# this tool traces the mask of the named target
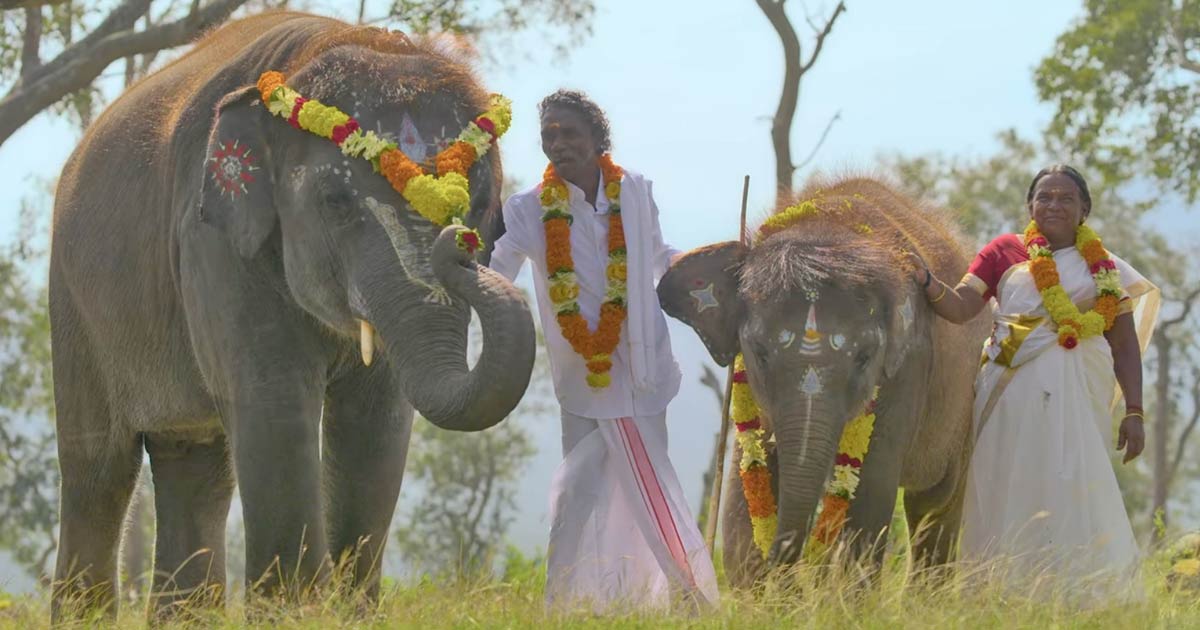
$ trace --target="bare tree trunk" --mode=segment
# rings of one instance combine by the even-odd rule
[[[1155,390],[1156,394],[1156,421],[1153,426],[1153,486],[1151,512],[1153,521],[1161,520],[1164,527],[1152,527],[1152,544],[1157,545],[1162,542],[1163,530],[1168,521],[1168,464],[1167,457],[1169,436],[1173,417],[1169,395],[1172,343],[1168,334],[1159,334],[1155,339],[1157,361]]]
[[[722,432],[719,426],[713,437],[714,448],[709,467],[705,471],[702,477],[702,490],[697,518],[698,527],[701,532],[705,532],[707,520],[710,516],[714,518],[717,516],[708,514],[709,506],[709,500],[716,478],[717,459],[721,451],[720,437]],[[718,414],[722,414],[720,409],[724,401],[723,385],[716,373],[706,364],[702,364],[703,374],[700,379],[701,384],[709,388],[717,398]]]
[[[825,38],[830,34],[836,20],[846,9],[844,2],[839,2],[823,28],[818,28],[810,21],[816,33],[813,51],[807,60],[803,60],[800,41],[784,9],[785,0],[756,0],[757,4],[776,31],[783,46],[785,69],[782,91],[777,109],[772,121],[771,136],[776,158],[776,203],[780,204],[790,197],[793,177],[796,167],[792,159],[790,134],[799,97],[801,81],[804,75],[815,63],[822,49]]]
[[[30,6],[25,8],[25,26],[23,34],[23,44],[21,56],[21,77],[30,76],[40,65],[40,42],[43,32],[43,16],[41,6]]]
[[[1171,354],[1175,349],[1170,333],[1171,329],[1187,320],[1193,306],[1200,297],[1200,288],[1195,288],[1180,300],[1182,307],[1180,314],[1173,318],[1160,321],[1155,339],[1157,355],[1156,394],[1156,421],[1153,425],[1154,434],[1153,490],[1151,512],[1152,519],[1161,520],[1162,527],[1152,527],[1152,544],[1157,545],[1162,542],[1168,520],[1168,502],[1172,477],[1182,456],[1184,443],[1190,435],[1200,414],[1195,414],[1179,437],[1175,464],[1169,462],[1167,452],[1175,417],[1170,395]]]

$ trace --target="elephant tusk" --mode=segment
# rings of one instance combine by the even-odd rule
[[[374,330],[371,324],[365,320],[359,320],[360,324],[360,348],[363,362],[365,366],[370,366],[373,360],[374,348]]]

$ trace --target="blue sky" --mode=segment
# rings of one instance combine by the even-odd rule
[[[536,104],[543,95],[562,86],[585,89],[606,109],[613,124],[615,160],[653,178],[665,236],[682,250],[736,237],[742,175],[751,175],[751,215],[762,213],[772,203],[774,160],[769,137],[769,119],[778,101],[783,63],[779,39],[753,2],[661,2],[605,0],[599,4],[592,37],[581,40],[565,61],[552,59],[551,49],[533,35],[515,38],[508,61],[482,73],[489,88],[507,94],[514,102],[515,121],[502,146],[506,173],[531,184],[545,166],[538,142]],[[805,78],[792,136],[796,160],[808,154],[829,119],[840,110],[841,116],[812,165],[823,170],[870,169],[879,153],[984,155],[996,148],[995,132],[1010,127],[1035,138],[1051,111],[1037,102],[1032,82],[1032,69],[1081,9],[1078,2],[1021,0],[1002,2],[849,0],[817,64]],[[673,322],[671,334],[684,375],[683,391],[669,410],[671,454],[693,507],[698,506],[701,474],[708,463],[718,419],[714,397],[697,381],[708,355],[690,330]],[[54,178],[78,135],[67,123],[42,116],[0,147],[0,239],[15,230],[17,205],[36,177]],[[545,543],[546,495],[551,474],[560,457],[557,418],[524,418],[537,434],[541,451],[531,465],[518,497],[521,509],[511,534],[519,545],[530,550]],[[1200,218],[1193,212],[1170,212],[1174,234],[1200,235]],[[811,39],[803,19],[804,7],[794,0],[787,5],[809,51]],[[321,12],[351,18],[350,3],[314,5]],[[808,2],[810,12],[820,20],[836,3]],[[1031,176],[1042,165],[1028,164]]]

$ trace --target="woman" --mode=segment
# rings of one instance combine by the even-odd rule
[[[1078,171],[1060,164],[1039,171],[1026,194],[1031,221],[1024,234],[1000,236],[980,251],[962,280],[952,289],[920,265],[914,274],[937,314],[959,324],[979,314],[989,298],[996,298],[993,333],[985,345],[982,366],[975,385],[974,427],[976,440],[968,477],[961,554],[966,559],[1010,558],[1015,575],[1071,588],[1075,595],[1102,597],[1136,569],[1138,550],[1106,449],[1111,437],[1115,384],[1119,384],[1126,403],[1116,444],[1126,463],[1140,455],[1144,445],[1140,354],[1148,342],[1158,308],[1158,289],[1122,260],[1104,250],[1086,222],[1092,207],[1088,186]]]

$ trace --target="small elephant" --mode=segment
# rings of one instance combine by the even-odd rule
[[[732,585],[751,585],[768,566],[792,564],[799,558],[810,532],[810,521],[833,468],[836,448],[844,426],[878,390],[875,422],[856,495],[849,509],[843,536],[852,535],[852,549],[864,554],[890,523],[898,487],[903,485],[907,518],[913,530],[925,519],[926,535],[914,541],[914,555],[925,563],[942,563],[951,558],[959,525],[970,446],[973,379],[987,322],[981,319],[962,327],[938,319],[911,278],[905,251],[921,254],[940,278],[961,277],[968,264],[959,237],[946,220],[877,181],[860,177],[813,183],[799,194],[791,213],[768,218],[751,248],[736,242],[719,243],[689,253],[676,262],[658,286],[664,310],[697,331],[717,364],[728,365],[739,352],[743,354],[749,382],[774,443],[768,445],[768,463],[778,504],[778,529],[766,562],[752,541],[751,525],[736,464],[728,479],[724,518],[724,564]],[[869,550],[882,560],[882,544]]]
[[[431,171],[433,157],[489,106],[489,97],[464,62],[438,43],[305,14],[280,12],[234,21],[200,41],[193,50],[131,88],[94,123],[62,171],[54,214],[49,285],[61,498],[61,529],[52,613],[77,596],[114,613],[118,539],[145,450],[150,456],[157,519],[153,587],[156,607],[197,595],[218,603],[225,578],[225,524],[236,477],[244,510],[247,580],[259,591],[291,593],[328,577],[332,562],[349,557],[353,582],[371,597],[378,593],[381,558],[401,484],[414,410],[441,428],[474,432],[501,422],[528,388],[536,338],[528,305],[516,287],[478,263],[457,244],[464,227],[440,228],[416,213],[369,160],[348,155],[331,140],[297,127],[297,104],[290,121],[269,111],[255,83],[267,70],[286,73],[288,87],[349,114]],[[500,162],[494,147],[469,168],[470,224],[480,226],[487,242],[499,237]],[[483,347],[474,368],[468,366],[467,329],[472,308],[482,321]]]

